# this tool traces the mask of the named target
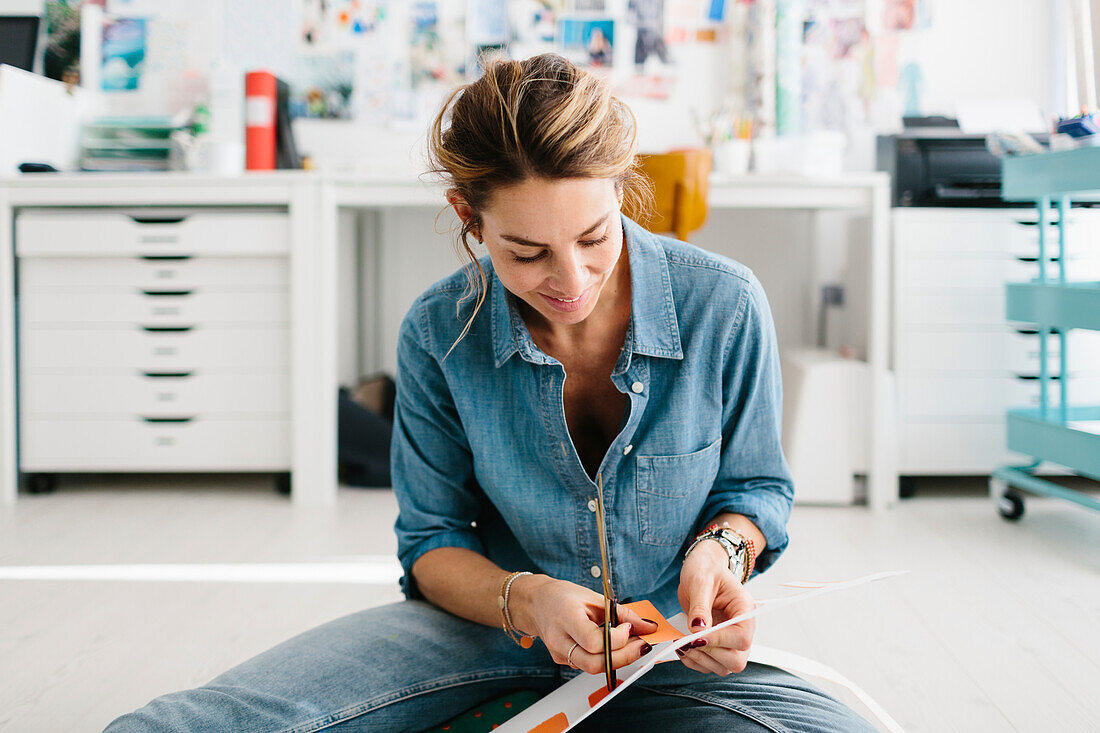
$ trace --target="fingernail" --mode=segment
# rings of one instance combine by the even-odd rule
[[[695,627],[705,628],[706,624],[705,620],[701,617],[695,617],[692,622],[692,626]]]
[[[645,621],[650,624],[657,625],[658,625],[656,621],[648,619],[643,618],[642,620]]]
[[[635,635],[635,632],[633,624],[628,624],[628,636],[632,636]]]
[[[683,657],[684,656],[686,652],[682,649],[680,648],[675,649],[676,653],[679,657]]]
[[[708,643],[706,639],[698,639],[693,641],[691,645],[696,648],[704,646]]]
[[[640,655],[643,656],[651,652],[652,650],[652,646],[646,642],[641,649]]]

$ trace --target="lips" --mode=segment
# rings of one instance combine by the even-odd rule
[[[538,293],[549,306],[558,311],[564,313],[574,312],[582,308],[586,301],[590,290],[586,290],[579,295],[572,298],[562,298],[548,295],[544,293]]]

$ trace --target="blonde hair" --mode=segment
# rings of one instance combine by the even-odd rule
[[[467,240],[472,230],[481,228],[481,216],[495,189],[533,179],[600,178],[613,180],[627,210],[646,213],[652,210],[652,185],[639,169],[635,158],[636,121],[629,107],[613,96],[604,82],[556,54],[544,54],[520,61],[498,58],[488,63],[482,78],[458,88],[449,96],[430,128],[428,138],[428,172],[439,175],[474,212],[457,230],[455,248],[467,258],[468,286],[456,309],[460,317],[462,303],[476,296],[473,312],[448,353],[467,334],[486,297],[486,274]]]

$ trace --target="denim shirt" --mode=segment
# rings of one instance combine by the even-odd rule
[[[650,600],[664,615],[678,613],[677,586],[684,551],[695,534],[719,512],[747,515],[766,537],[767,547],[757,560],[756,573],[767,569],[785,549],[794,488],[781,448],[781,380],[774,328],[764,290],[749,268],[680,241],[651,234],[623,216],[631,280],[631,319],[611,381],[629,400],[628,414],[601,463],[612,583],[619,601]],[[400,511],[395,527],[406,597],[420,598],[410,568],[423,553],[439,547],[462,547],[481,553],[505,570],[526,570],[577,583],[601,594],[600,551],[595,510],[596,485],[583,468],[568,431],[563,406],[564,367],[536,346],[510,293],[503,287],[487,257],[481,260],[489,284],[485,300],[466,336],[447,354],[469,317],[473,299],[460,302],[468,280],[463,270],[433,286],[414,303],[401,326],[398,348],[397,395],[392,443],[392,480]]]

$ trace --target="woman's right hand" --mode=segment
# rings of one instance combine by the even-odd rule
[[[511,586],[509,597],[509,613],[518,630],[540,638],[557,664],[573,666],[592,675],[604,673],[604,645],[602,625],[604,617],[604,599],[602,595],[576,584],[542,575],[531,575],[518,577]],[[638,635],[654,633],[658,628],[656,623],[642,618],[626,607],[617,605],[619,625],[611,629],[612,666],[617,669],[634,662],[653,648]]]

